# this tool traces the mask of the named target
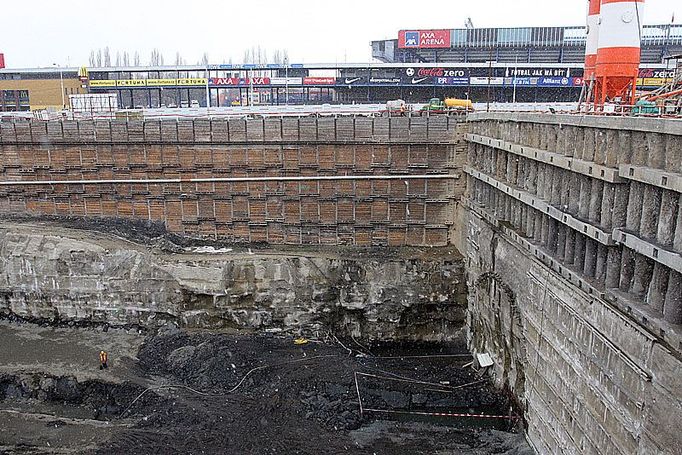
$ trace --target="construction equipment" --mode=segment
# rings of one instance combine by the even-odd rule
[[[590,0],[588,16],[588,41],[585,64],[585,83],[581,105],[587,111],[608,111],[623,110],[635,103],[636,84],[639,69],[642,28],[642,11],[645,0]],[[597,41],[596,61],[594,57],[594,45]]]
[[[389,100],[386,104],[386,109],[384,112],[384,116],[405,116],[410,111],[409,107],[404,100],[400,99],[395,100]]]
[[[674,115],[682,115],[682,54],[668,58],[668,60],[675,62],[675,71],[671,80],[664,86],[654,91],[641,95],[638,100],[632,114],[651,114]],[[647,109],[638,108],[638,106],[646,106]]]
[[[443,114],[459,114],[474,111],[473,103],[469,100],[452,98],[446,98],[444,102],[437,98],[431,98],[429,102],[420,109],[420,115]]]

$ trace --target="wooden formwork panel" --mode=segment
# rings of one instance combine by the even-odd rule
[[[342,117],[337,119],[336,120],[336,140],[341,141],[351,141],[354,139],[355,131],[354,118],[348,118]]]
[[[355,171],[367,171],[371,169],[371,165],[373,160],[373,150],[372,146],[360,145],[355,147]]]
[[[146,141],[151,142],[157,141],[157,142],[162,140],[161,131],[161,126],[160,121],[146,120],[144,123],[144,136]],[[163,139],[166,140],[165,136]]]
[[[284,169],[297,169],[300,167],[299,148],[297,147],[286,147],[283,149]]]
[[[337,219],[339,223],[347,223],[349,224],[355,222],[355,207],[352,199],[339,199],[337,202]]]
[[[149,216],[152,221],[165,221],[165,205],[163,200],[149,200]]]
[[[247,161],[250,168],[255,169],[259,169],[265,167],[265,151],[261,148],[252,147],[252,146],[247,149]]]
[[[332,170],[336,169],[335,156],[335,146],[329,145],[320,145],[318,148],[319,165],[321,170]]]
[[[246,167],[249,165],[248,160],[247,149],[243,147],[230,147],[229,152],[229,160],[230,166],[235,167]]]
[[[321,198],[329,198],[337,196],[337,182],[333,181],[319,181],[318,184],[319,194]]]
[[[424,202],[412,200],[408,203],[407,210],[407,220],[410,222],[425,222],[425,204]]]
[[[246,141],[246,121],[242,119],[230,119],[229,122],[229,127],[230,141],[234,142],[235,141]]]
[[[317,125],[318,141],[332,141],[336,140],[336,120],[333,118],[317,118]]]
[[[390,227],[389,225],[388,232],[388,246],[404,246],[406,243],[407,231],[407,227]]]
[[[134,217],[139,219],[146,220],[150,220],[150,214],[149,205],[147,201],[133,201],[133,213]]]
[[[97,217],[102,216],[103,212],[101,199],[97,198],[86,198],[85,201],[85,212],[86,216],[92,216]],[[161,218],[163,220],[163,212]]]
[[[273,222],[268,224],[267,231],[267,240],[269,244],[273,244],[277,245],[285,243],[284,234],[284,227],[282,223],[277,223]]]
[[[396,224],[401,224],[406,222],[407,216],[407,202],[389,202],[389,218],[390,222]]]
[[[71,216],[76,216],[81,217],[85,215],[85,204],[83,199],[79,197],[72,195],[70,198],[70,208],[69,212]],[[24,200],[20,201],[11,201],[11,209],[18,213],[22,210],[26,209],[20,209],[21,205],[13,205],[12,202],[16,202],[18,204],[24,204]]]
[[[206,119],[195,119],[194,122],[194,140],[197,142],[211,142],[211,125],[210,120]]]
[[[372,181],[368,180],[355,180],[355,196],[360,197],[367,197],[372,196]]]
[[[447,167],[448,163],[448,146],[444,145],[430,145],[428,149],[428,156],[427,160],[430,170],[437,171],[442,171]]]
[[[433,199],[446,199],[449,195],[449,184],[447,180],[428,180],[427,183],[427,194],[428,198]]]
[[[372,203],[368,201],[357,201],[355,204],[355,221],[362,224],[366,224],[371,222],[372,207]]]
[[[300,193],[300,183],[297,181],[288,181],[284,182],[284,193],[286,197],[299,197]]]
[[[69,168],[72,167],[76,168],[82,166],[81,159],[80,146],[68,146],[64,148],[65,163],[65,167]]]
[[[264,163],[266,167],[274,167],[278,168],[282,166],[283,162],[283,155],[281,147],[269,147],[264,149]]]
[[[338,182],[336,194],[340,197],[351,197],[355,196],[355,183],[351,180],[342,180]]]
[[[315,146],[300,146],[300,165],[303,166],[315,166],[315,167],[319,166],[318,153],[318,148]]]
[[[448,203],[426,203],[426,220],[431,224],[446,224],[448,221]]]
[[[235,241],[243,243],[250,242],[250,230],[249,225],[247,221],[239,222],[235,221],[233,224],[233,233]]]
[[[230,151],[228,146],[220,145],[213,145],[212,150],[213,168],[219,170],[227,170],[230,166]]]
[[[338,244],[338,240],[337,229],[335,226],[324,226],[320,228],[319,236],[319,240],[320,244],[327,245],[334,245]]]
[[[144,122],[136,120],[131,120],[127,122],[128,141],[133,142],[141,143],[145,141],[144,132]]]
[[[229,140],[229,136],[228,125],[227,120],[211,120],[211,126],[212,142],[226,142]]]
[[[410,246],[420,246],[424,245],[424,237],[425,239],[424,232],[425,230],[423,226],[413,225],[408,225],[407,230],[407,235],[406,244]]]
[[[234,196],[232,203],[232,212],[234,220],[248,220],[249,216],[249,202],[247,196]]]
[[[253,243],[263,243],[267,242],[268,238],[267,225],[250,225],[250,241]]]
[[[264,123],[263,119],[250,119],[246,121],[247,136],[246,139],[250,142],[262,142],[264,139]]]
[[[194,122],[190,120],[179,120],[177,123],[177,133],[178,135],[177,140],[181,142],[194,142]]]
[[[195,152],[194,147],[188,146],[181,146],[178,148],[178,152],[180,167],[182,169],[195,169]]]
[[[215,200],[214,203],[214,208],[215,218],[216,222],[221,223],[229,223],[233,221],[232,212],[232,201],[228,200]]]
[[[388,228],[385,226],[373,226],[371,233],[372,239],[371,241],[373,246],[388,246]]]
[[[125,200],[117,200],[117,217],[133,218],[133,204],[131,200],[123,199]]]
[[[394,145],[390,146],[391,166],[391,171],[394,172],[406,171],[408,169],[409,159],[409,146]]]
[[[335,154],[335,160],[336,166],[347,167],[351,167],[355,166],[355,146],[351,145],[339,145],[334,148]]]
[[[301,141],[317,141],[317,119],[313,118],[300,118],[299,121],[299,137]]]
[[[298,119],[288,118],[283,118],[282,121],[282,132],[283,140],[288,141],[299,141],[299,126]]]
[[[199,235],[203,238],[214,240],[217,238],[217,234],[216,227],[214,223],[209,221],[204,221],[199,223],[198,227],[198,231]]]
[[[343,245],[353,245],[355,242],[355,232],[353,226],[349,225],[338,225],[337,228],[338,244]]]
[[[390,147],[387,145],[374,145],[372,148],[372,165],[386,166],[390,165]]]
[[[212,147],[207,145],[201,146],[198,145],[193,147],[194,151],[194,164],[198,167],[207,167],[211,168],[214,166],[214,162],[212,154]]]
[[[249,197],[258,198],[264,198],[266,195],[266,182],[247,182],[247,190]],[[251,177],[254,173],[249,172],[249,174]]]
[[[379,196],[387,196],[390,194],[389,189],[390,182],[386,180],[372,180],[372,196],[376,197]]]
[[[290,224],[296,224],[300,223],[301,219],[301,207],[299,201],[295,201],[285,200],[283,204],[284,213],[284,217],[285,223]]]
[[[319,222],[320,215],[319,214],[319,206],[317,200],[314,198],[302,198],[300,203],[301,211],[301,218],[302,222]]]
[[[300,225],[296,225],[284,224],[284,243],[297,245],[301,244],[301,229]]]
[[[182,200],[182,221],[197,221],[198,217],[198,205],[196,200]]]
[[[266,200],[260,200],[249,199],[249,221],[254,222],[264,223],[266,220]]]
[[[200,197],[197,202],[198,204],[198,219],[205,220],[215,220],[214,200],[210,197]]]
[[[299,191],[301,196],[315,196],[319,195],[319,182],[315,181],[301,181],[299,184]],[[309,173],[304,173],[307,174]]]
[[[424,145],[411,145],[409,148],[409,166],[424,167],[428,167],[428,146]]]
[[[305,225],[301,227],[301,244],[306,245],[318,245],[320,242],[320,230],[319,226],[313,225]]]
[[[426,245],[435,246],[446,246],[448,242],[448,228],[438,228],[430,227],[425,229],[425,237],[424,241]]]
[[[229,224],[220,224],[215,226],[216,228],[216,237],[220,240],[232,242],[234,241],[233,225]]]
[[[388,200],[384,199],[376,199],[372,201],[372,213],[371,218],[372,222],[388,222],[389,218],[389,205]]]
[[[408,196],[426,196],[426,180],[420,179],[413,179],[407,181],[408,185],[407,186],[407,192]]]
[[[319,204],[320,222],[324,224],[336,224],[337,218],[336,203],[333,201],[320,201]]]
[[[372,241],[371,234],[372,229],[363,227],[355,227],[354,232],[354,241],[355,245],[362,246],[371,246]]]
[[[267,141],[280,141],[282,138],[282,119],[274,118],[267,118],[265,120],[264,131],[265,129],[264,138]]]
[[[106,198],[108,199],[102,199],[101,203],[102,205],[102,212],[103,216],[108,217],[113,217],[117,216],[117,203],[115,200]],[[55,202],[56,204],[56,199]]]
[[[278,220],[284,218],[283,211],[283,203],[281,199],[277,197],[269,197],[266,202],[266,220]]]

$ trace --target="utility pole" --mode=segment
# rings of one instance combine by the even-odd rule
[[[60,80],[61,92],[62,106],[62,110],[65,109],[65,99],[64,86],[63,73],[63,69],[59,66]],[[53,66],[57,67],[57,63],[53,63]]]

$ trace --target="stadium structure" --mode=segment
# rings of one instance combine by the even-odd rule
[[[117,107],[126,108],[219,107],[239,105],[268,105],[346,103],[381,103],[398,98],[411,102],[423,102],[434,97],[468,98],[475,102],[573,102],[578,100],[583,83],[586,33],[585,27],[539,27],[535,28],[495,28],[440,30],[401,30],[396,39],[371,42],[374,63],[347,64],[233,65],[83,68],[0,69],[0,111],[22,111],[68,107],[70,94],[95,93],[116,95]],[[642,43],[642,63],[637,86],[643,90],[654,90],[667,84],[674,76],[674,65],[667,57],[682,53],[682,25],[652,25],[644,27]]]

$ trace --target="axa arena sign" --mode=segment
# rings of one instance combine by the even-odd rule
[[[400,30],[399,35],[398,44],[400,49],[427,49],[450,48],[451,44],[451,34],[450,30]]]

